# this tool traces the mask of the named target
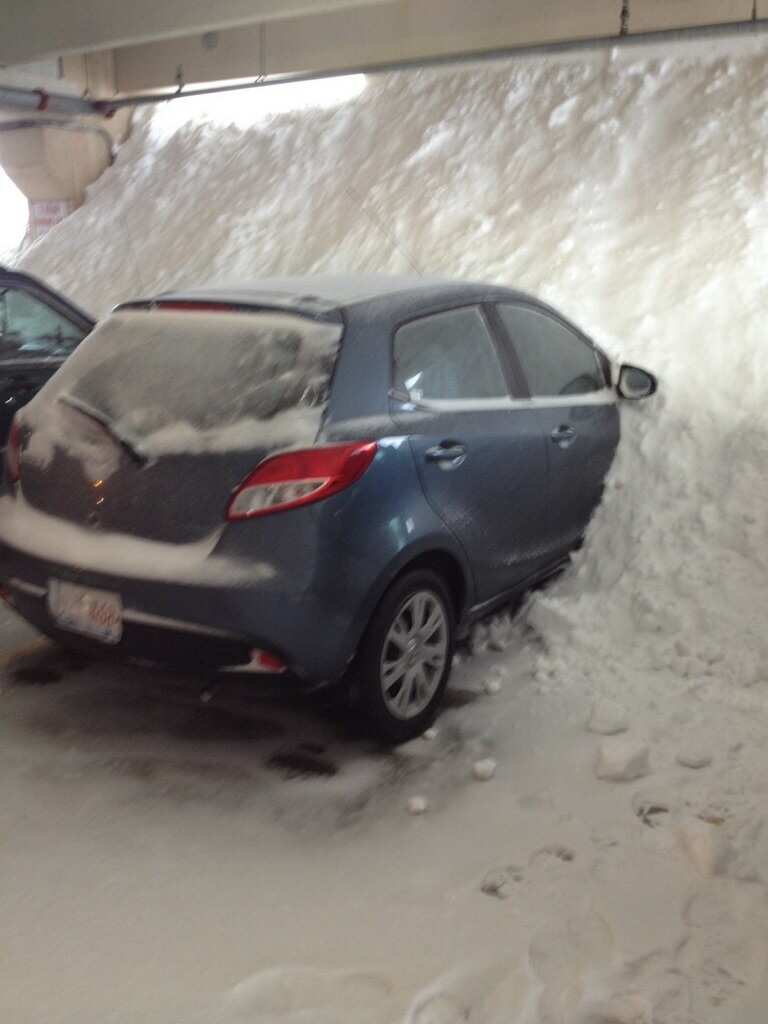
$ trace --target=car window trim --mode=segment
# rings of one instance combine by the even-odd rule
[[[532,397],[524,371],[515,347],[505,326],[497,307],[502,300],[493,300],[483,302],[486,318],[494,333],[497,347],[501,353],[500,357],[507,379],[509,393],[514,399],[528,399]],[[515,304],[510,302],[505,304]]]
[[[389,393],[390,397],[402,403],[405,407],[420,410],[444,412],[458,411],[514,411],[560,407],[613,405],[617,404],[616,392],[611,388],[606,386],[596,391],[580,395],[560,396],[514,397],[451,399],[425,399],[413,400],[403,393],[392,389]]]
[[[617,404],[616,391],[611,387],[606,385],[595,391],[580,394],[556,396],[538,396],[532,397],[528,400],[532,407],[541,409],[558,407],[569,408],[576,406],[592,406],[613,405]]]
[[[37,355],[33,357],[14,356],[13,358],[5,359],[0,356],[0,376],[7,376],[16,371],[23,372],[27,370],[42,369],[46,369],[50,370],[51,366],[57,364],[63,364],[69,356],[60,355],[41,356]]]

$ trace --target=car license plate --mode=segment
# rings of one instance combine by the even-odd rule
[[[119,594],[81,586],[55,579],[49,579],[48,606],[56,624],[66,629],[98,639],[106,643],[118,643],[122,634],[122,602]]]

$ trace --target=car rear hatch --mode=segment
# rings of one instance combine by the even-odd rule
[[[229,495],[258,462],[273,451],[312,444],[320,427],[342,331],[340,319],[319,320],[282,311],[229,309],[222,304],[205,308],[186,303],[157,308],[119,310],[102,322],[23,412],[20,427],[23,455],[21,485],[25,500],[38,510],[79,525],[164,542],[186,544],[203,539],[224,525]]]

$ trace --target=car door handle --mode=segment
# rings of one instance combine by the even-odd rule
[[[577,433],[574,428],[565,424],[553,430],[550,436],[552,441],[561,447],[566,448],[573,444],[577,437]]]
[[[453,466],[457,466],[463,462],[466,455],[466,448],[460,443],[452,441],[444,441],[438,445],[428,449],[424,456],[427,461],[442,463],[449,463]]]

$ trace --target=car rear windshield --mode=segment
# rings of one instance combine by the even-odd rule
[[[342,331],[341,325],[278,312],[129,311],[116,312],[102,322],[66,363],[42,394],[46,400],[59,398],[119,429],[122,436],[147,439],[165,435],[167,441],[175,428],[189,442],[181,447],[194,447],[193,434],[224,433],[232,438],[235,425],[278,420],[303,410],[318,422],[328,396],[329,386]]]

